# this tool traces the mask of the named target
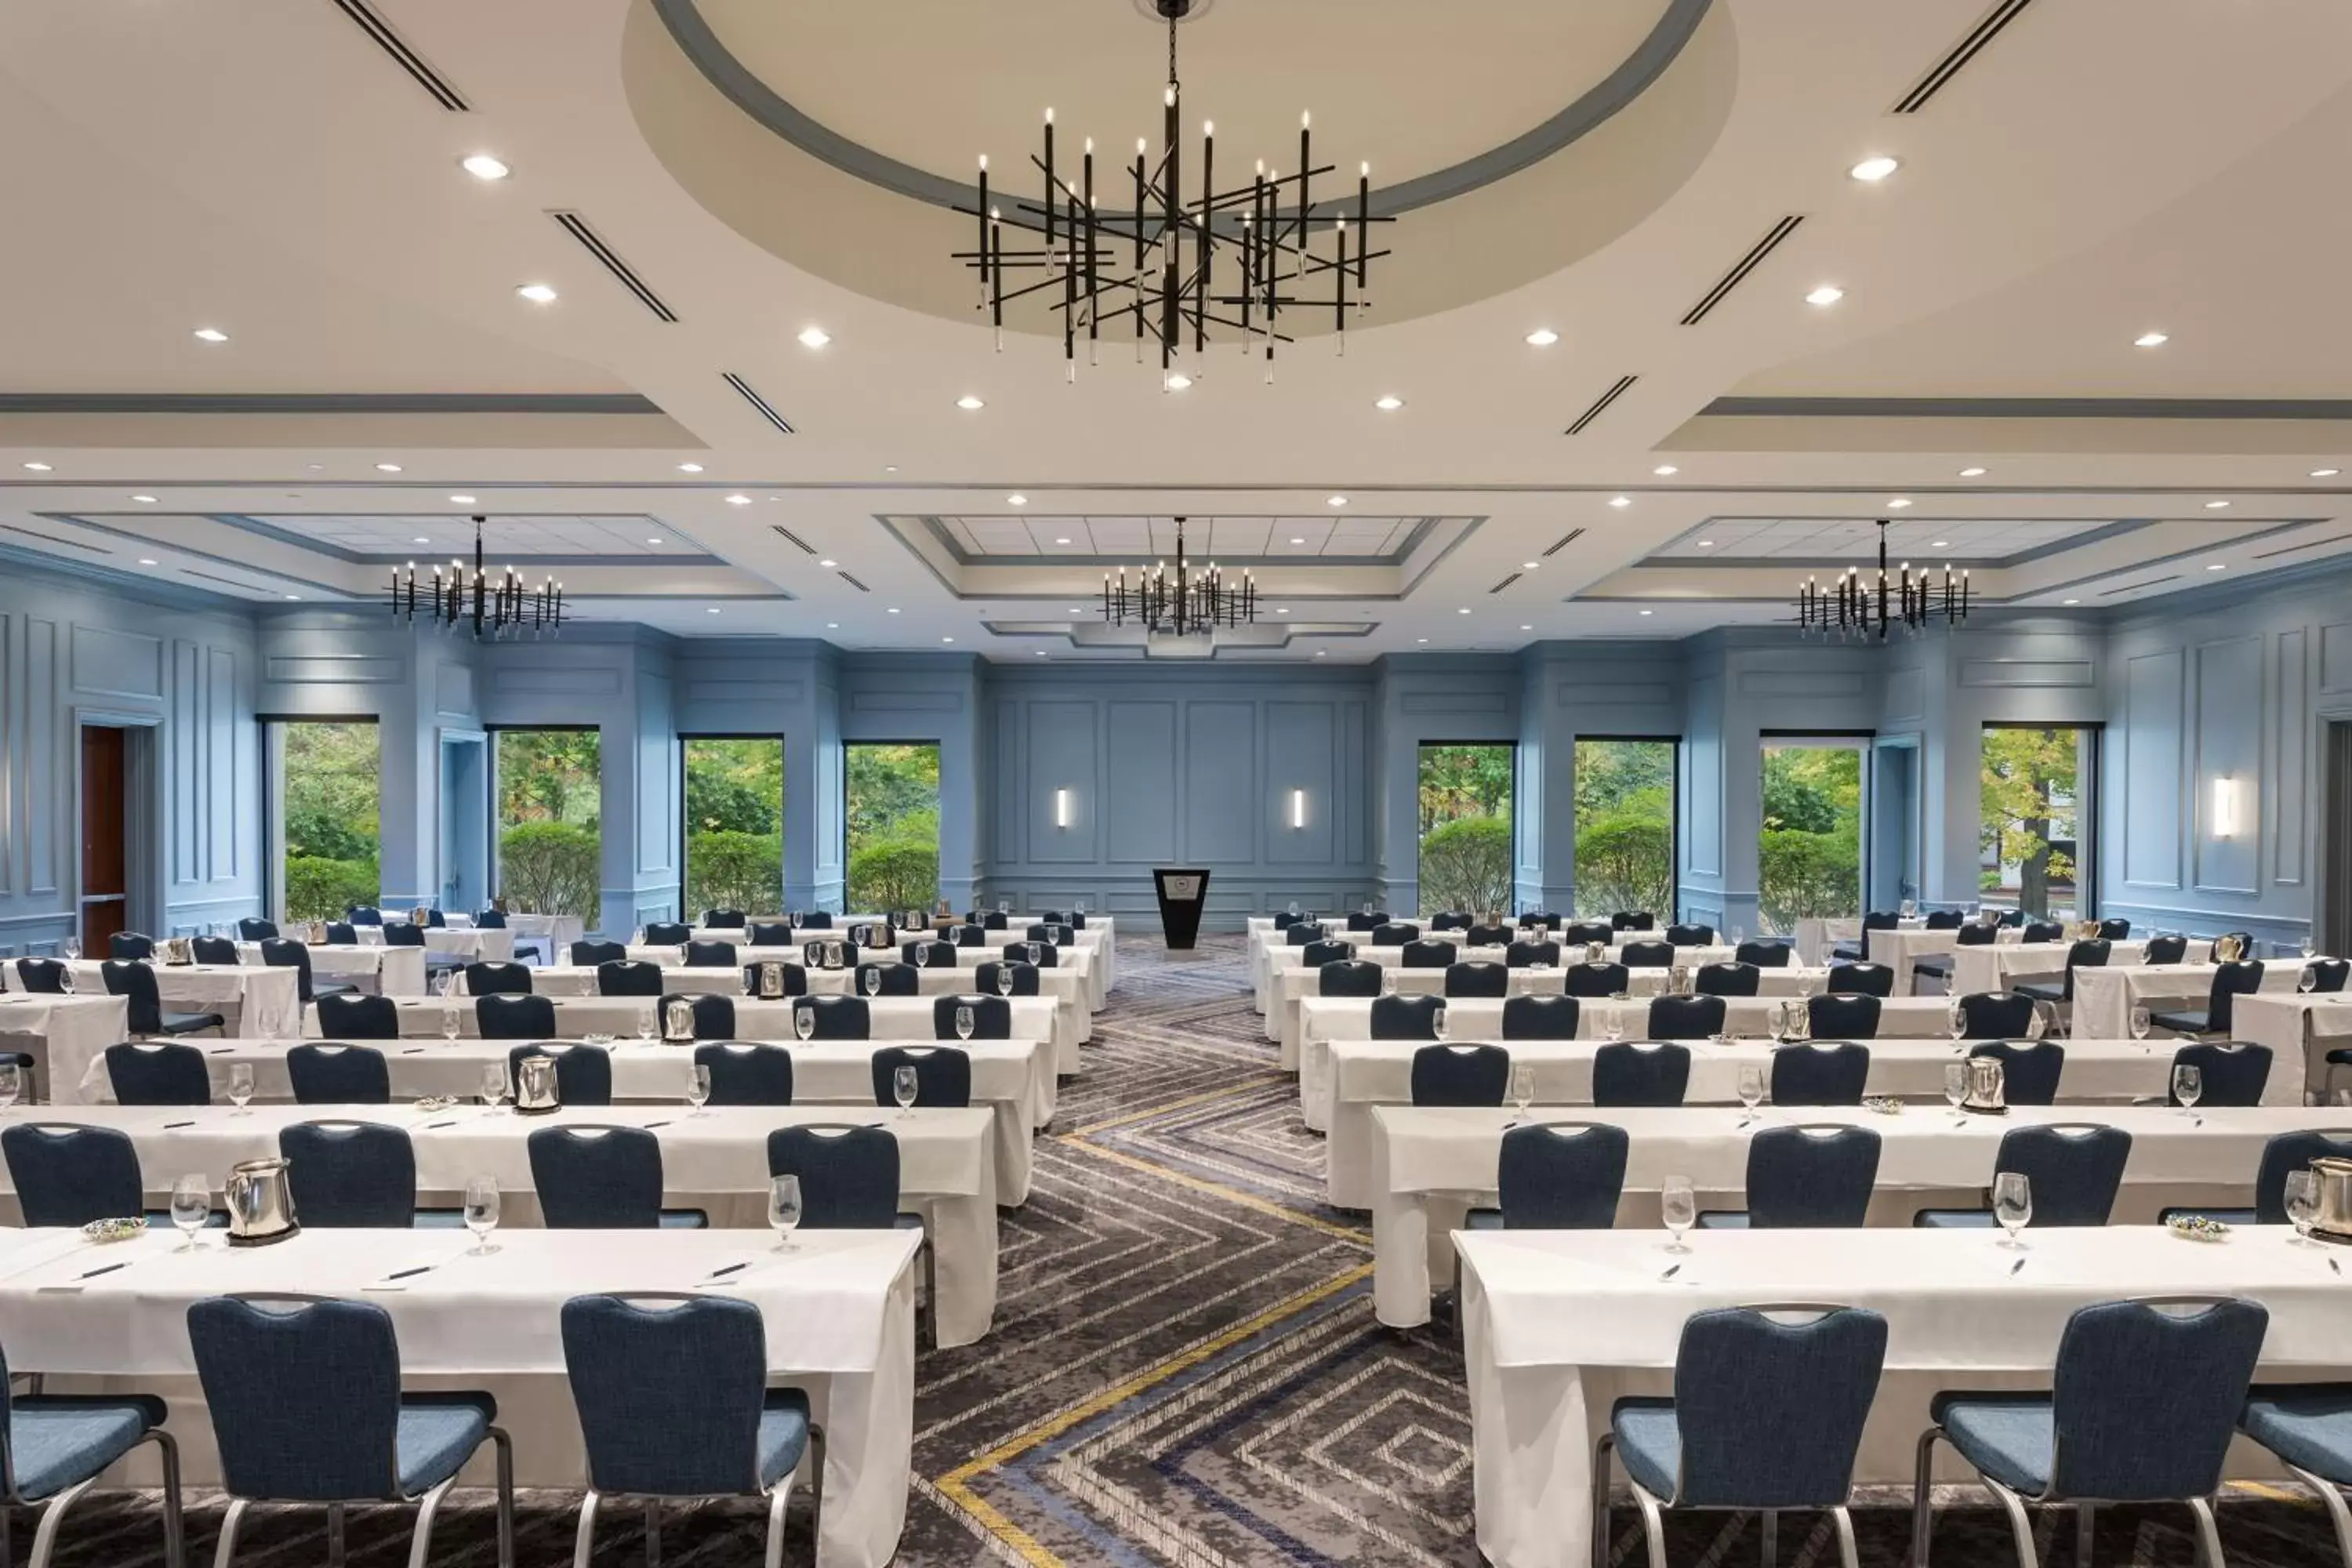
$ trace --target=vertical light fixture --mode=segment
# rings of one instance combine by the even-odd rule
[[[1304,828],[1306,825],[1307,806],[1307,792],[1302,788],[1295,788],[1291,791],[1290,806],[1290,826],[1295,830]]]
[[[1055,817],[1056,828],[1066,829],[1072,826],[1072,793],[1066,786],[1055,790]]]
[[[2235,777],[2224,775],[2212,780],[2210,814],[2212,831],[2216,838],[2233,838],[2241,831],[2239,784]]]

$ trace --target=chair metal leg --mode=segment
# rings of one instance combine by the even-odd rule
[[[2289,1465],[2288,1471],[2315,1493],[2327,1511],[2333,1524],[2340,1554],[2348,1568],[2352,1568],[2352,1511],[2336,1486],[2316,1475]]]
[[[2039,1568],[2038,1556],[2034,1546],[2030,1518],[2021,1500],[2010,1489],[1985,1476],[1982,1481],[2001,1503],[2009,1515],[2021,1568]]]
[[[1760,1513],[1761,1561],[1763,1568],[1777,1568],[1777,1539],[1778,1510],[1765,1509]]]
[[[2076,1540],[2075,1568],[2088,1568],[2093,1560],[2095,1538],[2095,1505],[2088,1500],[2076,1503]]]
[[[1648,1556],[1649,1568],[1668,1568],[1664,1547],[1661,1505],[1638,1482],[1631,1483],[1632,1494],[1642,1513]]]
[[[409,1568],[425,1568],[430,1560],[430,1542],[432,1528],[438,1507],[456,1482],[457,1477],[453,1475],[425,1492],[420,1500],[418,1518],[414,1532]]]
[[[0,1502],[0,1568],[14,1568],[12,1520],[15,1510],[13,1506]],[[167,1568],[181,1568],[181,1564],[170,1563]]]
[[[512,1442],[509,1436],[502,1429],[493,1426],[488,1429],[494,1449],[497,1495],[499,1568],[515,1568],[515,1525]]]
[[[346,1559],[345,1505],[338,1501],[327,1504],[328,1554],[330,1568],[343,1568]]]
[[[1610,1456],[1613,1447],[1613,1434],[1604,1432],[1596,1442],[1592,1468],[1591,1568],[1609,1568],[1610,1550],[1609,1521],[1610,1492]]]
[[[236,1498],[231,1500],[225,1513],[214,1559],[215,1568],[231,1568],[237,1532],[248,1505],[247,1499]]]
[[[1931,1427],[1923,1433],[1916,1446],[1910,1568],[1928,1568],[1930,1534],[1932,1523],[1932,1448],[1939,1434],[1939,1428]]]
[[[808,1462],[810,1478],[808,1485],[814,1551],[821,1540],[821,1521],[826,1449],[825,1435],[823,1426],[811,1423]],[[2347,1558],[2347,1568],[2352,1568],[2352,1558]]]
[[[646,1568],[659,1568],[661,1516],[659,1500],[648,1499],[646,1505]]]
[[[583,1495],[575,1537],[574,1568],[591,1568],[595,1515],[600,1500],[599,1494],[591,1489]]]
[[[1842,1568],[1859,1568],[1857,1546],[1849,1510],[1844,1504],[1832,1507],[1830,1510],[1837,1533]]]
[[[54,1550],[56,1537],[65,1514],[71,1505],[90,1488],[98,1478],[92,1477],[59,1491],[48,1500],[37,1528],[30,1563],[32,1568],[47,1568]]]
[[[782,1568],[783,1558],[784,1526],[792,1485],[792,1478],[788,1473],[771,1490],[764,1561],[764,1568]]]
[[[142,1440],[153,1440],[159,1448],[163,1495],[165,1538],[165,1568],[185,1568],[185,1532],[178,1446],[172,1435],[159,1427],[150,1430]],[[0,1558],[0,1568],[5,1568],[5,1558]]]
[[[939,1347],[939,1322],[940,1306],[937,1278],[936,1247],[929,1232],[929,1219],[926,1215],[922,1250],[925,1299],[925,1312],[918,1318],[918,1351],[936,1351]]]
[[[2193,1498],[2187,1500],[2197,1520],[2200,1548],[2200,1560],[2204,1568],[2223,1568],[2223,1560],[2217,1525],[2210,1500],[2202,1498]]]

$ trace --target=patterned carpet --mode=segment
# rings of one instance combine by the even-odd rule
[[[1001,1218],[1002,1288],[993,1332],[976,1346],[929,1355],[921,1364],[909,1514],[898,1562],[907,1564],[1303,1565],[1475,1565],[1467,1414],[1459,1359],[1445,1334],[1383,1330],[1370,1314],[1369,1237],[1360,1218],[1322,1205],[1321,1142],[1299,1124],[1293,1089],[1252,1011],[1240,939],[1211,938],[1194,953],[1171,953],[1140,938],[1121,942],[1119,985],[1038,1152],[1032,1201]],[[2221,1513],[2224,1551],[2241,1568],[2313,1568],[2339,1562],[2322,1511],[2297,1498],[2234,1493]],[[152,1499],[117,1497],[77,1510],[58,1561],[79,1568],[153,1563],[162,1558]],[[724,1505],[669,1510],[663,1522],[664,1562],[708,1566],[759,1563],[763,1524],[756,1507]],[[2196,1555],[2185,1509],[2102,1509],[2095,1557],[2109,1564],[2189,1565]],[[2004,1520],[1963,1489],[1937,1518],[1936,1562],[1963,1568],[2014,1562]],[[1669,1559],[1678,1568],[1757,1562],[1758,1532],[1749,1516],[1697,1515],[1670,1521]],[[320,1514],[279,1510],[247,1521],[238,1560],[276,1564],[324,1560]],[[568,1563],[575,1499],[543,1493],[526,1496],[520,1562]],[[494,1562],[488,1509],[471,1501],[444,1514],[433,1559],[473,1567]],[[356,1510],[349,1535],[353,1563],[398,1563],[407,1550],[408,1510]],[[1907,1552],[1907,1499],[1855,1511],[1864,1563],[1896,1568]],[[1827,1522],[1795,1515],[1781,1521],[1780,1561],[1801,1568],[1837,1561]],[[599,1563],[642,1562],[639,1524],[608,1510],[599,1539]],[[2044,1563],[2074,1563],[2073,1515],[2053,1509],[2036,1518]],[[191,1561],[207,1560],[218,1523],[218,1500],[200,1496],[191,1509]],[[1615,1560],[1643,1562],[1637,1520],[1617,1510]],[[788,1562],[812,1561],[807,1519],[795,1500]]]

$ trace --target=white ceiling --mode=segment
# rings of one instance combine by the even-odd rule
[[[484,550],[496,556],[700,557],[704,549],[678,531],[650,516],[541,515],[527,517],[499,516],[487,521],[480,531]],[[471,558],[476,531],[468,515],[284,514],[249,514],[252,521],[280,531],[312,538],[353,553],[402,559],[456,554]]]
[[[1404,547],[1427,520],[1416,517],[1327,516],[1279,517],[1189,517],[1182,530],[1188,558],[1202,562],[1250,562],[1265,559],[1294,560],[1318,557],[1389,559]],[[1158,558],[1174,555],[1179,528],[1173,516],[984,516],[969,514],[938,519],[961,549],[971,555],[994,557],[1048,556]]]
[[[1710,519],[1693,533],[1656,552],[1652,558],[1719,561],[1760,559],[1834,560],[1860,564],[1874,560],[1880,531],[1874,521],[1823,518],[1724,518]],[[1885,529],[1885,540],[1891,557],[1908,560],[1997,561],[2041,550],[2114,526],[2112,520],[2004,520],[1973,518],[1892,521]]]

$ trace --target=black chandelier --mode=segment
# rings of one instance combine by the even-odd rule
[[[507,638],[523,634],[558,633],[563,619],[562,585],[551,577],[534,590],[509,566],[494,579],[486,568],[483,539],[484,515],[471,518],[477,534],[470,574],[462,558],[453,559],[446,570],[437,564],[432,568],[429,583],[421,580],[415,562],[393,571],[390,603],[394,616],[414,624],[421,611],[433,626],[453,630],[470,624],[474,637]]]
[[[1183,196],[1176,26],[1195,9],[1196,0],[1150,0],[1169,25],[1168,83],[1163,94],[1162,144],[1155,163],[1140,137],[1128,175],[1133,207],[1124,214],[1097,206],[1094,142],[1087,138],[1074,184],[1068,166],[1056,163],[1054,111],[1045,110],[1042,154],[1030,159],[1043,176],[1043,201],[992,199],[988,157],[981,156],[976,205],[955,208],[977,219],[977,248],[952,254],[979,277],[979,308],[989,312],[1002,353],[1005,305],[1037,293],[1061,316],[1066,376],[1074,381],[1080,337],[1093,365],[1106,323],[1117,333],[1125,316],[1140,364],[1148,338],[1159,350],[1164,391],[1181,391],[1192,380],[1179,362],[1189,335],[1193,354],[1205,355],[1213,326],[1240,332],[1244,355],[1261,354],[1271,383],[1276,345],[1295,341],[1279,324],[1286,313],[1328,311],[1343,355],[1349,314],[1369,309],[1369,264],[1391,253],[1370,248],[1371,224],[1392,221],[1370,213],[1368,162],[1360,165],[1353,204],[1342,199],[1314,206],[1313,182],[1335,168],[1313,163],[1310,117],[1301,114],[1297,173],[1284,175],[1259,162],[1250,183],[1220,192],[1214,185],[1214,124],[1202,124],[1197,198]],[[1042,243],[1006,248],[1006,227],[1040,237]]]
[[[1880,519],[1875,581],[1853,566],[1825,588],[1812,576],[1801,582],[1796,602],[1801,630],[1827,637],[1887,639],[1897,623],[1915,635],[1940,617],[1948,626],[1964,622],[1971,610],[1969,574],[1944,566],[1939,582],[1931,569],[1924,567],[1915,574],[1908,561],[1901,563],[1890,577],[1886,535],[1891,520]]]
[[[1124,626],[1130,619],[1140,623],[1148,636],[1213,636],[1217,627],[1254,624],[1257,613],[1254,576],[1244,570],[1238,584],[1229,584],[1213,562],[1204,569],[1188,568],[1184,539],[1185,518],[1179,515],[1173,570],[1165,560],[1139,572],[1139,582],[1130,588],[1120,567],[1116,582],[1106,573],[1103,592],[1103,616],[1110,625]]]

